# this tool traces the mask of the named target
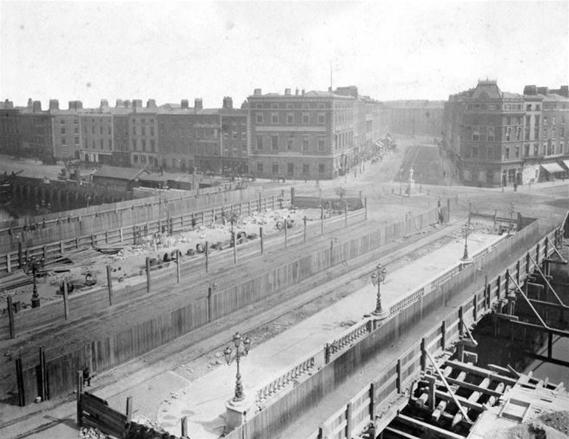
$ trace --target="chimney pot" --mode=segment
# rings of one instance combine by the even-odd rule
[[[194,110],[197,111],[201,111],[203,108],[203,100],[200,98],[195,98],[194,103]]]
[[[34,112],[41,112],[42,110],[41,105],[41,101],[33,101],[32,106],[33,113]]]
[[[231,97],[227,96],[223,98],[223,109],[233,109],[233,102]]]
[[[56,99],[51,99],[49,102],[49,110],[59,110],[59,101]]]

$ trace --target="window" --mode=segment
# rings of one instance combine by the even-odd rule
[[[535,117],[535,125],[534,136],[534,140],[538,140],[539,139],[540,129],[540,117],[541,116],[537,115]]]
[[[323,152],[325,147],[325,140],[323,139],[318,139],[318,150],[319,152]]]
[[[287,124],[291,125],[292,124],[294,123],[294,114],[292,113],[287,113]]]
[[[138,163],[138,155],[133,155],[133,161],[134,163]]]
[[[256,167],[257,169],[257,173],[262,174],[263,172],[263,164],[261,163],[257,163]]]
[[[520,148],[521,147],[517,146],[515,148],[515,157],[518,158],[519,158],[520,152]]]
[[[263,123],[263,114],[261,113],[257,113],[256,116],[256,122],[259,123]]]
[[[150,135],[153,136],[154,136],[154,128],[152,125],[150,128]]]
[[[272,113],[271,118],[271,122],[274,124],[278,124],[279,122],[279,118],[278,113]]]
[[[76,125],[74,128],[74,133],[77,134],[79,133],[79,129]]]
[[[493,126],[489,126],[488,129],[488,141],[491,142],[495,141],[495,130]]]
[[[478,126],[473,128],[472,136],[472,140],[475,141],[479,141],[480,139],[480,134]]]
[[[293,150],[294,140],[294,138],[293,137],[289,137],[287,141],[287,150],[289,151]]]
[[[151,152],[155,152],[155,141],[156,140],[152,139],[150,141],[151,148]]]
[[[537,143],[535,144],[534,145],[534,150],[533,154],[534,156],[538,156],[539,154],[539,147]]]
[[[506,141],[510,141],[511,133],[511,127],[505,127],[505,139]]]
[[[323,174],[325,171],[325,164],[320,163],[318,166],[319,172],[321,174]]]
[[[532,106],[531,104],[527,104],[526,107],[526,111],[530,111],[532,110]]]
[[[66,140],[67,139],[63,138],[61,140],[62,145],[66,145]]]
[[[530,152],[530,146],[529,144],[525,144],[524,147],[524,155],[525,157],[529,156]]]
[[[309,164],[303,164],[302,169],[303,175],[308,175],[309,173]]]
[[[273,151],[278,151],[278,136],[271,136],[271,140],[272,146]]]
[[[287,163],[287,175],[289,176],[293,176],[294,174],[294,163]]]
[[[274,175],[278,175],[279,171],[279,167],[278,163],[273,163],[272,168],[272,174]]]
[[[146,152],[146,140],[144,139],[141,140],[142,147],[142,151],[145,152]]]
[[[302,123],[306,125],[309,124],[309,114],[307,113],[303,113],[302,116]]]
[[[132,142],[132,148],[134,152],[137,148],[137,143],[135,139],[133,139]]]
[[[263,148],[263,137],[261,136],[257,136],[256,141],[257,139],[257,148],[258,150],[262,150]]]
[[[65,127],[61,127],[61,134],[65,134],[66,132]]]
[[[325,117],[324,113],[319,113],[318,116],[318,124],[320,125],[324,125],[325,123]]]
[[[509,147],[506,147],[504,151],[504,157],[505,159],[509,159],[510,151]]]
[[[521,126],[517,126],[516,129],[516,140],[521,140]]]
[[[540,104],[536,104],[535,109],[536,111],[540,111]]]
[[[112,133],[111,126],[109,126],[108,129],[108,134],[111,135]]]
[[[309,139],[306,137],[303,138],[303,143],[302,148],[303,152],[308,152],[309,146]]]

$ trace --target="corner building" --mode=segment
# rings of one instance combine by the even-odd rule
[[[263,95],[261,89],[256,89],[253,95],[248,97],[249,115],[249,172],[257,177],[264,178],[308,179],[330,179],[343,174],[357,162],[354,146],[355,119],[354,114],[356,98],[349,96],[344,96],[330,92],[311,91],[292,94],[290,89],[286,89],[284,94],[271,93]]]

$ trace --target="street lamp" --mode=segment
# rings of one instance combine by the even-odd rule
[[[377,285],[376,307],[372,314],[378,318],[383,319],[388,316],[388,312],[382,308],[381,291],[380,284],[385,280],[386,274],[386,268],[381,264],[377,264],[375,272],[371,276],[371,281],[374,286]]]
[[[26,274],[31,270],[32,274],[33,284],[33,291],[32,295],[31,304],[32,308],[40,307],[40,298],[37,289],[37,280],[36,278],[38,270],[44,266],[45,260],[43,256],[39,259],[36,259],[35,256],[31,256],[31,258],[26,258],[24,261]]]
[[[465,238],[464,245],[464,249],[463,256],[461,260],[464,262],[470,262],[470,260],[468,252],[468,239],[469,233],[471,229],[471,215],[469,211],[469,213],[467,223],[463,226],[463,230]]]
[[[251,341],[249,337],[242,338],[241,333],[236,332],[232,339],[235,350],[230,346],[227,346],[224,351],[225,360],[229,366],[235,358],[237,371],[236,372],[236,378],[235,393],[232,402],[239,402],[244,400],[245,396],[241,379],[240,368],[240,358],[247,355],[250,349]]]

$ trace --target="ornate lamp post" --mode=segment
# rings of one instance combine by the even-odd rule
[[[469,233],[472,227],[471,226],[471,216],[469,211],[469,213],[467,223],[464,225],[463,230],[465,238],[464,245],[464,249],[463,256],[461,260],[466,263],[467,262],[471,262],[471,259],[469,258],[468,247],[468,239]]]
[[[380,284],[385,280],[386,274],[386,268],[382,264],[378,264],[375,271],[371,276],[371,281],[374,286],[377,285],[376,307],[372,314],[378,318],[383,319],[388,316],[388,312],[382,308],[381,291]]]
[[[244,400],[245,396],[240,372],[240,358],[247,355],[251,345],[251,340],[247,337],[243,338],[239,332],[236,332],[233,337],[234,350],[231,346],[227,346],[224,351],[225,360],[229,366],[234,359],[236,362],[236,376],[235,393],[232,401],[236,403]]]
[[[31,302],[32,309],[40,306],[40,298],[37,289],[37,280],[36,278],[38,270],[44,266],[45,260],[43,256],[39,259],[36,259],[34,255],[30,258],[24,260],[25,268],[26,273],[32,272],[33,286],[33,290]]]

